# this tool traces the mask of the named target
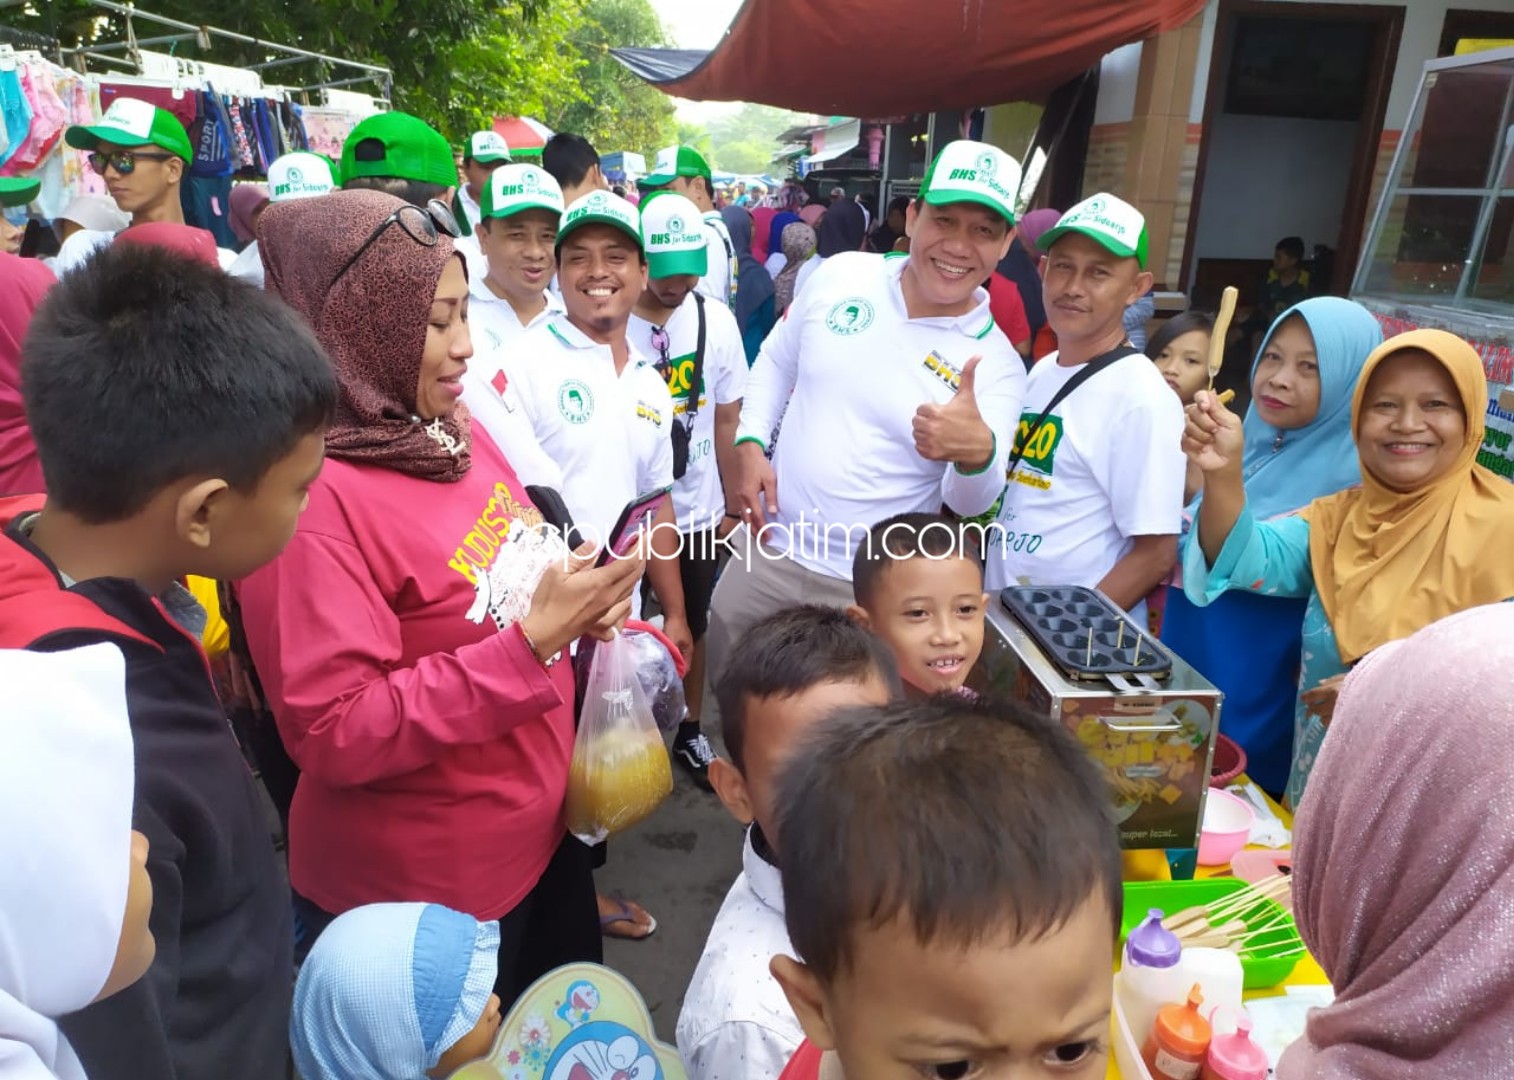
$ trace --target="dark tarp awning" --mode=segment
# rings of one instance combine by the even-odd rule
[[[1018,100],[1041,100],[1054,88],[1096,64],[1108,51],[1182,25],[1203,9],[1205,0],[746,0],[719,45],[712,51],[623,48],[612,51],[631,71],[669,94],[696,100],[748,101],[827,115],[875,117],[982,106]]]

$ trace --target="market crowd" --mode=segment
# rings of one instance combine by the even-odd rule
[[[741,872],[717,917],[677,1022],[678,1057],[691,1078],[1104,1076],[1123,868],[1103,775],[1071,734],[1025,707],[969,690],[997,591],[1012,584],[1095,586],[1224,692],[1223,731],[1247,752],[1251,777],[1298,812],[1293,881],[1298,928],[1336,993],[1280,1061],[1278,1077],[1506,1076],[1514,1017],[1514,783],[1496,747],[1514,727],[1514,489],[1477,464],[1489,394],[1477,351],[1436,329],[1390,337],[1361,305],[1308,293],[1287,243],[1257,326],[1243,417],[1212,391],[1213,318],[1196,311],[1152,322],[1152,254],[1141,209],[1104,191],[1067,210],[1019,214],[1020,166],[999,148],[963,139],[942,147],[914,195],[879,207],[840,190],[720,188],[694,148],[668,147],[634,190],[612,191],[587,140],[561,133],[528,158],[485,131],[455,149],[423,121],[394,111],[358,123],[336,161],[298,150],[230,195],[239,252],[186,222],[181,197],[192,148],[179,119],[152,103],[119,97],[99,121],[65,132],[111,192],[67,211],[54,258],[0,257],[0,1078],[340,1079],[445,1077],[518,1035],[501,1018],[547,972],[602,958],[603,935],[649,938],[657,920],[635,901],[597,895],[593,872],[617,850],[573,835],[566,814],[586,655],[652,624],[685,674],[672,759],[746,826]],[[615,1043],[571,1080],[662,1076],[661,1066]],[[645,506],[631,547],[617,547],[623,507]],[[33,182],[6,176],[0,197],[24,205]],[[703,725],[718,709],[722,756]],[[509,1076],[543,1075],[530,1053]]]

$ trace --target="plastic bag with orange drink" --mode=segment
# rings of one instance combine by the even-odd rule
[[[673,789],[669,755],[637,675],[638,652],[625,636],[618,633],[612,640],[597,644],[588,677],[579,725],[570,766],[566,804],[569,831],[585,843],[594,844],[647,818]]]

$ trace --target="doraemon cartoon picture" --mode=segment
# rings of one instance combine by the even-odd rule
[[[635,988],[621,975],[597,964],[575,964],[562,967],[540,979],[518,1000],[501,1023],[500,1033],[488,1056],[455,1070],[447,1080],[687,1080],[687,1074],[676,1049],[657,1040],[649,1009]]]

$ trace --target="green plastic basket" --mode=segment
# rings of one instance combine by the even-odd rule
[[[1232,877],[1186,881],[1154,882],[1129,882],[1124,885],[1125,907],[1120,940],[1122,957],[1125,937],[1145,919],[1150,908],[1159,908],[1168,917],[1191,907],[1215,902],[1246,888],[1247,884]],[[1289,977],[1302,957],[1301,953],[1278,957],[1267,954],[1292,953],[1303,946],[1292,916],[1261,941],[1265,946],[1262,955],[1242,957],[1245,990],[1269,989],[1282,983]],[[1248,926],[1259,926],[1268,917],[1261,915],[1247,920]],[[1275,911],[1285,910],[1279,905],[1269,901],[1266,906]]]

